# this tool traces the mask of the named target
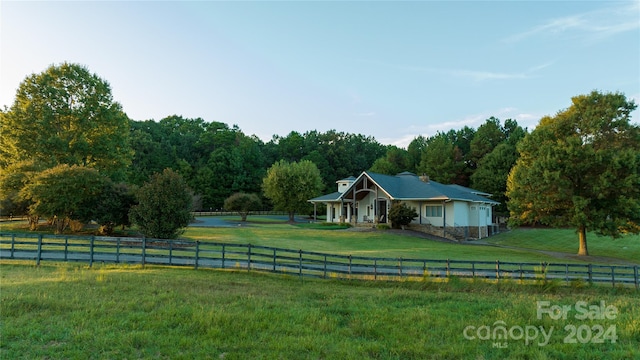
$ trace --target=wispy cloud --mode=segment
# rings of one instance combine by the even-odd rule
[[[431,136],[438,132],[445,132],[454,129],[460,129],[466,126],[473,128],[477,128],[492,116],[498,118],[502,121],[509,119],[515,119],[521,126],[530,128],[535,125],[542,116],[541,114],[523,112],[517,108],[513,107],[502,108],[480,113],[469,114],[460,118],[447,120],[442,122],[421,126],[413,125],[408,128],[407,132],[420,134],[424,136]]]
[[[504,39],[505,42],[518,42],[530,37],[540,35],[564,33],[581,36],[587,41],[601,40],[620,33],[636,30],[640,27],[639,15],[640,11],[640,1],[633,1],[617,7],[605,8],[593,11],[551,19],[548,21],[523,32],[512,35]]]
[[[376,113],[374,112],[366,112],[362,113],[356,113],[355,116],[362,117],[371,117],[376,115]]]
[[[537,72],[552,65],[553,61],[550,61],[545,63],[531,67],[523,71],[517,72],[500,72],[479,70],[461,69],[453,69],[413,66],[406,66],[402,65],[394,67],[404,70],[409,71],[439,74],[444,75],[461,78],[467,78],[477,82],[480,82],[494,80],[503,80],[526,79],[535,77]]]
[[[383,138],[377,139],[380,143],[385,144],[393,145],[398,147],[401,148],[405,148],[405,150],[408,146],[419,134],[406,134],[401,137],[397,138]]]

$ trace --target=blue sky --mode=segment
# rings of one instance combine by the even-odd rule
[[[465,126],[477,127],[490,117],[511,118],[532,129],[543,115],[551,115],[570,106],[571,97],[595,90],[621,92],[640,103],[640,1],[447,1],[381,2],[362,1],[212,2],[121,1],[111,2],[0,2],[0,106],[11,106],[19,83],[28,75],[65,61],[82,64],[111,84],[113,95],[133,120],[160,119],[173,114],[238,125],[247,135],[255,134],[267,142],[274,134],[285,136],[291,131],[334,130],[373,136],[382,143],[405,147],[417,134],[426,136]],[[632,121],[638,123],[639,110],[634,111]]]

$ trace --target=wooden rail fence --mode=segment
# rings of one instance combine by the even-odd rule
[[[397,258],[379,258],[336,254],[251,245],[178,240],[165,240],[141,238],[62,236],[53,235],[0,233],[0,259],[21,259],[34,260],[39,265],[42,260],[87,262],[91,267],[95,262],[110,263],[147,264],[201,268],[240,269],[263,271],[311,277],[374,280],[431,277],[447,278],[453,276],[462,278],[511,279],[525,281],[543,281],[552,280],[568,282],[581,281],[591,283],[609,283],[613,286],[620,285],[635,286],[636,290],[640,286],[638,266],[581,264],[533,263],[520,263],[497,261],[474,261]]]

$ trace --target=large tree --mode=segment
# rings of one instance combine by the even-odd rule
[[[2,128],[2,139],[0,143],[0,167],[4,168],[12,164],[24,161],[43,163],[49,168],[62,164],[86,166],[95,168],[115,179],[124,177],[126,168],[131,161],[132,152],[127,141],[129,132],[129,121],[119,103],[113,101],[110,87],[107,82],[80,65],[64,63],[57,66],[51,66],[42,73],[30,75],[19,85],[13,105],[5,112],[0,112],[0,128]]]
[[[517,152],[516,148],[517,144],[526,135],[526,130],[519,126],[515,120],[506,119],[504,128],[505,140],[494,148],[492,151],[482,157],[477,164],[477,168],[471,176],[471,187],[492,194],[492,198],[500,203],[495,210],[499,213],[506,213],[506,186],[508,174],[517,161]]]
[[[319,195],[323,187],[322,180],[319,170],[313,162],[306,160],[291,163],[281,160],[268,169],[265,177],[263,180],[263,187],[264,195],[272,201],[276,209],[288,212],[289,216],[289,221],[293,223],[295,213],[307,210],[310,206],[308,200]]]
[[[388,147],[386,155],[377,159],[373,164],[369,170],[376,173],[391,175],[395,175],[404,171],[408,171],[413,170],[409,153],[405,150],[392,145]]]
[[[534,131],[525,137],[518,146],[520,157],[509,175],[507,187],[508,205],[514,225],[540,223],[555,226],[571,226],[577,229],[579,237],[579,255],[588,255],[586,232],[590,229],[598,234],[616,237],[626,232],[640,232],[640,127],[630,123],[630,113],[638,106],[620,93],[602,93],[595,91],[589,94],[574,97],[569,108],[552,117],[543,117]]]
[[[32,182],[26,185],[21,192],[22,197],[29,200],[31,204],[29,211],[32,216],[52,218],[56,225],[56,233],[62,233],[73,219],[81,222],[87,222],[94,219],[96,215],[97,204],[109,179],[101,175],[96,169],[80,166],[70,166],[63,164],[42,172],[34,178]]]
[[[131,222],[137,225],[145,236],[155,238],[166,239],[177,238],[192,219],[192,206],[193,196],[184,179],[177,173],[170,169],[166,169],[161,173],[157,173],[137,191],[138,204],[133,206],[130,212]]]
[[[447,184],[454,183],[458,183],[459,176],[464,170],[465,165],[459,148],[453,144],[446,134],[442,133],[436,135],[428,139],[426,148],[422,154],[422,159],[417,169],[420,174],[425,173],[433,180]]]

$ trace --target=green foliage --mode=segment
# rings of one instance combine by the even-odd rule
[[[268,169],[266,177],[263,180],[263,187],[264,195],[273,202],[275,209],[285,211],[289,213],[289,220],[293,223],[295,213],[308,211],[310,206],[308,200],[319,195],[323,187],[322,180],[319,170],[313,162],[306,160],[291,163],[281,160]]]
[[[395,175],[402,172],[411,170],[411,160],[407,151],[390,145],[385,156],[377,159],[369,170],[376,173],[391,175]]]
[[[508,179],[509,208],[513,225],[541,223],[553,226],[570,226],[578,230],[580,240],[579,255],[587,255],[586,231],[590,229],[601,235],[617,237],[626,232],[638,233],[640,229],[640,127],[630,124],[630,114],[636,107],[633,101],[628,101],[623,94],[614,93],[603,94],[595,91],[590,94],[574,97],[572,106],[553,117],[545,117],[531,134],[527,135],[518,146],[520,156]]]
[[[408,171],[416,173],[421,161],[423,151],[427,148],[427,138],[421,135],[419,135],[411,141],[407,148],[407,153],[409,165],[409,169]]]
[[[224,203],[224,209],[228,211],[237,211],[241,217],[242,221],[246,221],[250,211],[255,210],[259,210],[262,205],[260,198],[256,194],[236,193],[226,199]]]
[[[272,164],[279,160],[293,161],[308,160],[313,161],[319,169],[324,184],[324,188],[328,189],[335,188],[335,180],[358,174],[365,169],[369,169],[376,159],[385,155],[387,147],[377,142],[374,138],[359,134],[351,134],[330,130],[324,133],[320,133],[316,131],[310,131],[303,134],[292,132],[286,137],[274,136],[273,140],[266,144],[266,164]]]
[[[21,190],[22,197],[31,201],[30,214],[35,216],[51,218],[55,219],[57,233],[62,233],[66,228],[71,220],[76,220],[82,222],[87,222],[95,217],[96,209],[105,186],[109,180],[101,175],[97,170],[82,166],[71,166],[63,164],[42,172]]]
[[[136,203],[136,199],[134,191],[130,186],[124,183],[119,183],[107,182],[102,192],[102,194],[97,204],[94,219],[100,226],[100,233],[107,235],[111,235],[116,226],[130,226],[129,212]]]
[[[397,228],[405,226],[410,224],[414,219],[418,217],[418,214],[415,209],[408,206],[404,203],[399,203],[397,202],[393,204],[389,210],[389,214],[388,216],[394,227]]]
[[[472,169],[476,169],[480,160],[487,154],[491,152],[505,139],[505,135],[500,124],[500,120],[494,117],[491,117],[486,120],[484,124],[479,127],[470,143],[470,151],[468,157],[469,165]]]
[[[426,149],[424,150],[420,164],[418,168],[418,173],[424,173],[430,176],[433,180],[447,184],[454,183],[464,171],[465,165],[463,155],[457,147],[447,138],[446,134],[440,133],[436,136],[428,140]]]
[[[58,66],[52,66],[40,74],[31,74],[19,85],[13,105],[7,112],[0,113],[0,126],[3,132],[0,144],[0,167],[4,168],[10,165],[25,161],[43,164],[50,168],[61,164],[77,165],[92,167],[115,179],[124,179],[124,169],[130,164],[132,153],[128,143],[129,127],[129,120],[118,103],[113,101],[109,84],[80,65],[65,63]]]
[[[508,175],[515,164],[518,157],[516,146],[522,138],[526,135],[526,131],[523,129],[513,120],[506,120],[504,129],[506,138],[490,152],[480,159],[475,170],[471,176],[471,187],[492,194],[492,199],[501,203],[495,209],[495,213],[508,213],[506,204],[507,200],[506,193]]]
[[[220,209],[225,199],[235,192],[259,192],[266,168],[263,150],[264,145],[258,138],[246,136],[235,126],[231,128],[225,124],[217,122],[208,123],[199,118],[189,119],[174,115],[158,121],[132,122],[131,146],[136,153],[128,176],[133,184],[141,185],[152,174],[167,168],[173,169],[182,175],[194,192],[200,196],[203,204],[197,209]]]
[[[11,165],[4,169],[0,173],[0,215],[7,216],[27,215],[29,211],[30,201],[21,194],[21,190],[28,184],[32,182],[34,177],[38,175],[40,171],[44,170],[44,167],[30,162],[19,162]]]
[[[140,188],[137,193],[138,204],[131,208],[130,216],[131,222],[137,225],[142,233],[147,237],[164,239],[177,238],[192,219],[192,195],[190,190],[183,178],[173,170],[166,169],[161,173],[154,174],[149,181]]]

